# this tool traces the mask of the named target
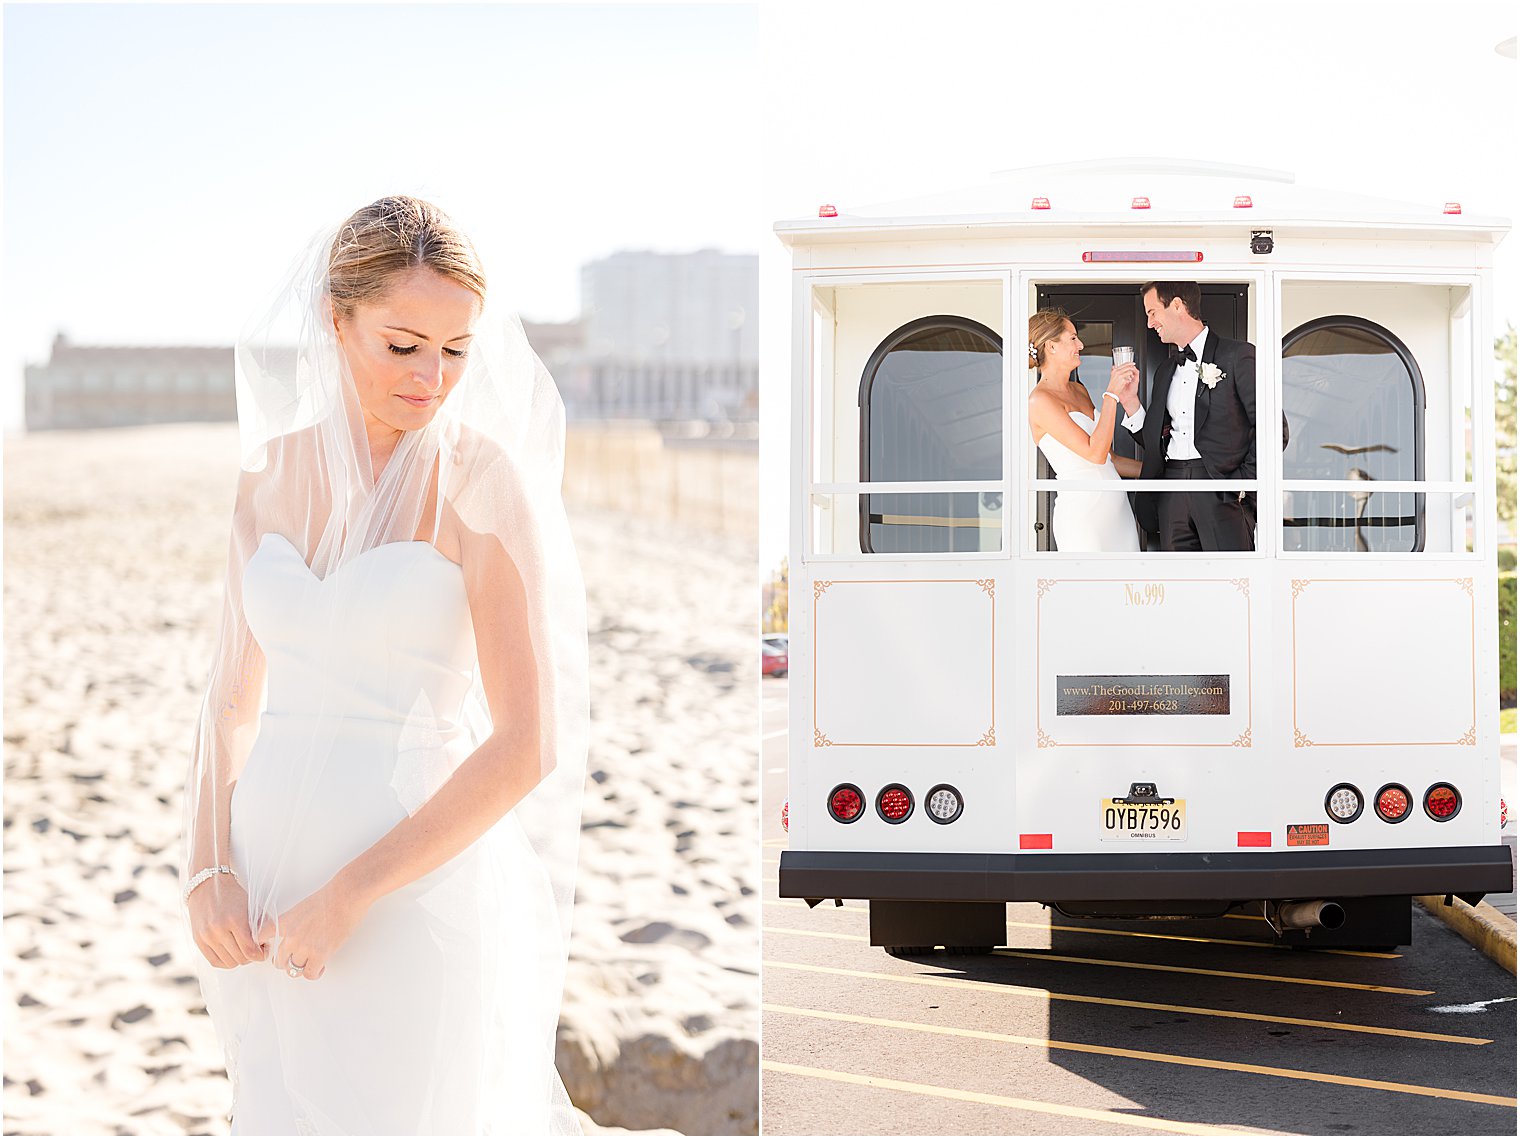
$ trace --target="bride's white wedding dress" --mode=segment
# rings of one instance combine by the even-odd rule
[[[548,1133],[573,1117],[552,1063],[552,1030],[560,983],[544,971],[560,954],[549,879],[511,814],[455,859],[377,901],[315,981],[291,977],[266,960],[217,973],[208,1005],[227,1053],[234,1086],[234,1134],[425,1134]],[[241,881],[280,883],[267,912],[279,914],[315,890],[420,805],[472,749],[463,710],[478,662],[462,569],[425,540],[375,546],[319,581],[289,540],[266,533],[245,568],[243,596],[248,626],[267,658],[267,711],[231,798],[231,862]],[[331,739],[312,740],[311,723],[341,711]],[[326,762],[306,763],[312,747],[321,749]],[[313,644],[335,634],[341,647]]]
[[[1057,492],[1052,524],[1057,549],[1062,552],[1138,552],[1139,547],[1134,517],[1126,494],[1112,491],[1088,492],[1063,489]],[[1064,482],[1118,482],[1120,477],[1110,455],[1102,464],[1094,464],[1073,451],[1048,432],[1039,440],[1038,448],[1046,456],[1058,479]],[[1090,435],[1096,430],[1095,420],[1083,413],[1071,410],[1070,417]]]

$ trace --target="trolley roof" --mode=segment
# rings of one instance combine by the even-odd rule
[[[1043,236],[1073,235],[1099,228],[1154,231],[1265,228],[1301,235],[1397,236],[1427,240],[1498,243],[1511,227],[1508,219],[1497,216],[1446,212],[1453,203],[1407,201],[1300,186],[1291,172],[1180,159],[1134,158],[1067,163],[1001,171],[982,184],[923,197],[838,210],[838,217],[814,217],[779,221],[774,230],[787,245],[887,239],[1016,235],[1036,231]],[[1149,208],[1135,208],[1136,199],[1148,200]]]

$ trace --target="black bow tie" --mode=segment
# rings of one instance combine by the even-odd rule
[[[1171,362],[1179,366],[1188,361],[1197,361],[1197,356],[1190,345],[1181,349],[1173,348],[1171,354]]]

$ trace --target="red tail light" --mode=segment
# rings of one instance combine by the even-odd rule
[[[830,813],[834,819],[842,823],[852,823],[862,815],[864,802],[862,794],[856,786],[849,784],[841,784],[830,793],[828,804]]]
[[[911,815],[914,805],[911,793],[902,784],[889,784],[879,792],[876,803],[878,813],[882,819],[890,823],[900,823]]]
[[[1395,823],[1403,821],[1410,814],[1411,802],[1408,790],[1397,784],[1387,784],[1379,791],[1375,800],[1376,813],[1386,822]]]
[[[1428,816],[1437,821],[1447,821],[1459,812],[1461,805],[1461,797],[1455,787],[1448,783],[1437,783],[1427,790],[1424,797],[1424,809]]]
[[[789,800],[784,802],[781,811],[781,823],[784,832],[789,832]]]

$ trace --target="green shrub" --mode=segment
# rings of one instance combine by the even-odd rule
[[[1514,705],[1516,701],[1516,649],[1517,615],[1516,572],[1509,572],[1499,576],[1499,613],[1500,701],[1502,705]]]
[[[1497,549],[1497,564],[1500,572],[1515,571],[1517,564],[1517,557],[1515,547],[1504,546]]]

